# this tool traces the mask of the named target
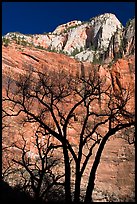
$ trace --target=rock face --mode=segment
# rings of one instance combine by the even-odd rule
[[[91,25],[94,29],[93,34],[93,44],[98,50],[102,50],[101,49],[105,51],[108,48],[111,37],[114,35],[117,29],[122,29],[123,27],[119,20],[117,19],[115,15],[110,13],[106,13],[106,14],[101,15],[94,18],[90,20]]]
[[[43,71],[47,68],[51,70],[65,70],[73,74],[82,74],[81,63],[86,73],[94,67],[98,70],[100,77],[106,78],[106,83],[112,83],[115,92],[120,92],[120,86],[125,87],[130,86],[134,94],[135,83],[135,58],[134,54],[135,46],[135,23],[134,19],[124,28],[116,17],[112,14],[107,13],[91,19],[87,22],[73,21],[69,23],[59,26],[51,33],[40,35],[31,35],[29,36],[18,33],[9,33],[4,37],[11,40],[8,46],[2,46],[2,74],[3,78],[2,83],[2,92],[5,96],[5,88],[9,75],[12,79],[16,79],[21,75],[25,74],[32,68],[38,71]],[[129,145],[127,141],[123,139],[119,133],[110,139],[107,143],[102,156],[97,172],[93,197],[94,201],[114,202],[129,201],[134,201],[135,169],[135,149],[134,144]],[[11,142],[19,136],[20,126],[17,119],[15,120],[11,119],[8,121],[12,127],[8,132],[3,132],[4,136],[3,141],[3,146],[5,146]],[[87,180],[95,153],[95,151],[82,179],[82,185],[81,192],[84,192],[87,184]],[[78,144],[79,139],[77,136],[77,130],[79,127],[71,128],[69,130],[70,141],[76,145]],[[26,137],[27,136],[31,142],[31,136],[35,127],[31,124],[25,128]],[[133,111],[135,106],[134,95],[128,104],[128,110]],[[95,64],[89,63],[94,61],[97,58],[101,56],[105,63],[101,65],[98,63]],[[36,157],[35,152],[30,145],[30,151],[28,155]],[[64,51],[68,55],[52,52],[56,50],[59,52]],[[108,63],[115,58],[122,58],[115,61]],[[72,58],[71,54],[75,55],[76,60]],[[50,48],[50,52],[46,50]],[[105,131],[105,128],[101,131]],[[97,107],[95,103],[95,108]]]
[[[115,33],[116,34],[112,36],[110,41],[109,44],[106,54],[106,59],[110,59],[111,62],[111,59],[120,58],[123,56],[124,52],[123,53],[122,43],[123,33],[121,29],[117,29]]]
[[[70,22],[69,22],[65,24],[58,26],[53,32],[53,34],[62,34],[60,33],[64,32],[69,29],[73,27],[75,27],[81,24],[83,22],[75,20]]]
[[[93,197],[94,201],[128,201],[134,198],[134,145],[129,145],[126,141],[122,139],[120,134],[120,137],[114,137],[107,142],[106,147],[103,153],[101,161],[97,172],[96,183],[94,192]],[[2,66],[3,70],[2,72],[3,76],[3,96],[4,94],[6,80],[10,75],[13,79],[17,79],[20,74],[24,74],[32,67],[37,70],[43,70],[47,67],[52,70],[54,69],[59,70],[63,69],[68,71],[72,73],[81,72],[81,63],[65,55],[46,51],[34,48],[28,48],[21,45],[13,44],[5,48],[3,45],[3,53],[2,51],[3,62]],[[117,75],[119,78],[121,85],[126,87],[129,81],[131,82],[131,85],[134,89],[135,73],[134,75],[135,64],[135,60],[133,55],[122,59],[120,59],[110,67],[107,64],[103,66],[98,65],[94,65],[99,71],[101,77],[107,77],[109,83],[112,76],[114,83],[114,89],[119,91],[119,85],[117,81]],[[12,119],[9,121],[13,128],[11,128],[10,132],[5,133],[6,137],[6,141],[3,145],[11,142],[9,139],[9,134],[11,134],[12,141],[17,137],[20,126],[18,126],[18,121]],[[88,167],[84,175],[82,182],[82,187],[81,191],[83,191],[87,184],[87,180],[92,162],[92,157],[91,162]],[[71,127],[69,131],[70,137],[70,141],[75,144],[79,143],[78,142],[78,138],[72,136],[77,134]],[[32,125],[28,125],[25,130],[26,135],[31,139],[32,131],[34,127]],[[85,71],[91,69],[93,65],[85,61],[83,64]],[[35,153],[30,145],[29,157],[35,157]],[[130,101],[129,108],[133,109],[134,105],[134,100]]]
[[[74,56],[77,60],[81,61],[82,60],[92,62],[96,59],[105,62],[111,61],[125,55],[129,55],[130,53],[134,54],[135,48],[135,19],[131,20],[125,28],[122,25],[115,15],[110,13],[106,13],[95,17],[86,22],[82,22],[77,20],[75,20],[59,26],[52,32],[43,34],[28,35],[24,35],[20,33],[9,33],[3,37],[15,42],[26,45],[33,46],[43,49],[50,50],[58,52],[62,52],[70,56]]]
[[[130,21],[129,20],[128,26],[125,28],[124,33],[123,41],[126,42],[123,44],[125,44],[124,48],[125,54],[133,54],[135,51],[135,19],[134,19]]]

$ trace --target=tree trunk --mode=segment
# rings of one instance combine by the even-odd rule
[[[107,133],[102,140],[100,144],[97,152],[96,155],[92,168],[90,174],[87,188],[86,193],[85,199],[84,203],[86,204],[90,204],[92,201],[92,195],[94,188],[94,184],[96,173],[100,160],[102,152],[107,141],[110,135],[111,134]]]
[[[80,189],[81,179],[81,175],[79,171],[79,167],[76,167],[76,174],[75,187],[74,201],[74,203],[78,204],[80,201]]]
[[[82,155],[82,138],[80,135],[80,140],[79,149],[78,158],[76,162],[76,167],[75,182],[75,188],[74,199],[74,203],[76,204],[80,203],[80,193],[81,179],[82,175],[80,170],[80,166]],[[83,135],[82,133],[81,135]]]
[[[35,190],[34,200],[37,202],[43,201],[42,200],[40,197],[40,193],[38,189]]]
[[[66,147],[63,145],[64,162],[65,164],[65,201],[66,203],[70,203],[72,202],[71,193],[71,181],[70,183],[71,173],[70,168],[69,157],[67,147]]]

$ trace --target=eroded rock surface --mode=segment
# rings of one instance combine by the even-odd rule
[[[30,35],[26,35],[19,33],[9,33],[4,36],[4,38],[8,38],[12,41],[16,41],[18,44],[22,44],[29,45],[37,47],[41,49],[45,49],[54,51],[58,52],[62,52],[70,56],[75,56],[80,61],[85,61],[94,62],[96,59],[100,61],[111,61],[125,55],[134,54],[135,50],[135,19],[131,20],[128,25],[124,28],[121,23],[115,15],[110,13],[106,13],[95,17],[86,22],[83,22],[76,20],[60,25],[52,32],[41,34]]]
[[[16,43],[13,39],[8,46],[2,46],[2,74],[3,78],[2,83],[2,93],[4,97],[6,95],[5,88],[9,77],[16,80],[21,75],[23,75],[33,69],[39,71],[45,71],[46,69],[59,71],[60,70],[65,70],[69,73],[76,75],[77,74],[82,75],[82,65],[86,76],[93,68],[97,69],[100,76],[101,77],[106,79],[106,84],[112,84],[115,93],[120,93],[121,87],[130,88],[133,97],[128,101],[127,108],[130,112],[134,112],[135,104],[134,96],[135,82],[135,55],[134,57],[135,43],[134,21],[133,19],[125,29],[113,14],[104,14],[92,19],[88,22],[83,23],[79,21],[73,21],[73,22],[58,26],[53,33],[29,36],[21,34],[15,34],[19,37],[24,39],[35,46],[29,45],[29,46]],[[129,145],[129,141],[125,137],[124,133],[118,133],[118,134],[110,138],[105,147],[97,172],[93,197],[93,201],[108,202],[134,201],[135,183],[135,148],[133,143]],[[11,127],[7,132],[3,131],[3,145],[4,147],[18,138],[21,128],[18,122],[21,118],[11,119],[7,120]],[[24,129],[25,134],[28,139],[28,145],[30,149],[29,156],[35,158],[37,157],[35,150],[31,145],[33,134],[35,130],[34,124],[29,124]],[[78,133],[80,124],[76,123],[74,128],[72,123],[68,129],[69,141],[76,146],[79,142]],[[82,179],[81,195],[85,190],[90,170],[95,155],[96,149],[94,149],[94,153]],[[77,49],[81,50],[75,55],[76,59],[66,55],[48,51],[37,47],[36,46],[40,46],[47,49],[50,47],[51,50],[64,51],[69,55]],[[102,65],[99,63],[93,64],[91,63],[97,54],[107,61]],[[7,38],[11,39],[15,38],[14,32],[6,35]],[[108,63],[117,56],[119,59],[119,52],[122,58],[117,60],[112,63]],[[101,98],[101,108],[105,108],[105,104]],[[104,126],[101,131],[105,133],[107,127]],[[123,40],[126,46],[121,48]],[[94,104],[94,108],[98,109],[98,104]]]

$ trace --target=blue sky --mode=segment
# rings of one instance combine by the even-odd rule
[[[132,19],[135,15],[135,2],[2,2],[2,36],[9,32],[20,32],[26,34],[39,34],[45,32],[52,32],[57,26],[61,24],[66,23],[72,20],[78,20],[85,21],[100,14],[107,13],[114,13],[125,27],[126,22],[131,18]]]

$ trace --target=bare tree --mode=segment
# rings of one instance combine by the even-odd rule
[[[106,83],[106,80],[101,78],[98,72],[94,69],[92,69],[88,76],[84,75],[80,76],[74,76],[64,71],[57,72],[48,70],[44,73],[36,71],[21,78],[19,81],[15,82],[16,88],[13,93],[11,90],[11,83],[8,84],[6,95],[3,99],[3,108],[5,103],[9,103],[10,110],[4,110],[4,117],[18,116],[23,113],[25,116],[23,121],[30,123],[39,124],[41,128],[46,134],[50,134],[52,138],[56,139],[62,147],[64,159],[65,175],[65,198],[66,202],[72,202],[71,183],[71,160],[73,159],[75,166],[75,182],[74,203],[80,203],[80,196],[81,180],[90,158],[92,156],[93,148],[98,145],[98,149],[91,169],[84,202],[89,204],[92,200],[92,193],[94,188],[95,176],[101,156],[103,150],[108,139],[117,132],[127,128],[133,127],[135,125],[134,116],[134,111],[129,111],[126,105],[131,99],[130,89],[121,88],[120,92],[115,92],[112,85]],[[73,136],[74,137],[78,138],[78,143],[74,145],[70,140],[70,130],[75,130]]]
[[[51,136],[44,133],[43,132],[39,126],[36,131],[30,149],[30,143],[28,146],[28,141],[25,137],[23,133],[21,133],[21,137],[20,141],[13,142],[10,148],[13,150],[9,150],[15,153],[12,156],[12,161],[9,162],[9,165],[3,173],[3,177],[7,176],[12,174],[12,177],[19,177],[20,183],[18,184],[20,189],[30,194],[36,201],[40,201],[45,200],[47,199],[47,195],[50,194],[50,190],[53,194],[53,188],[59,186],[64,186],[64,182],[59,180],[64,177],[64,174],[60,175],[55,172],[56,169],[58,165],[61,165],[61,158],[54,155],[54,150],[59,148],[62,146],[60,145],[56,145],[50,142]],[[17,169],[13,171],[13,166]],[[46,139],[45,137],[46,134]]]

